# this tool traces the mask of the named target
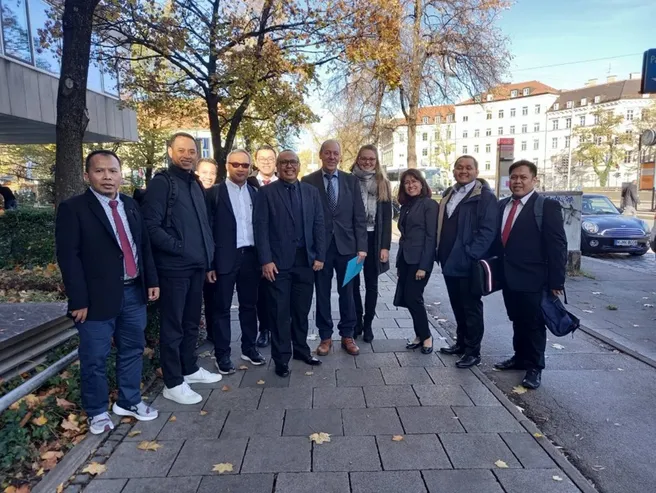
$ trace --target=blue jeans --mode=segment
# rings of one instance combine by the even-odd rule
[[[79,353],[81,376],[81,395],[83,407],[89,417],[93,417],[107,411],[109,403],[109,392],[106,371],[107,359],[110,354],[112,337],[117,349],[116,372],[119,392],[117,404],[126,409],[141,402],[140,386],[141,382],[144,346],[145,346],[146,306],[143,302],[138,284],[124,287],[124,296],[121,311],[117,317],[106,321],[88,321],[76,324],[80,338]]]

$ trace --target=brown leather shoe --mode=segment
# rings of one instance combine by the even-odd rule
[[[316,354],[320,356],[325,356],[329,354],[331,350],[332,346],[332,340],[330,339],[324,339],[326,340],[321,340],[321,342],[317,348],[316,350]]]
[[[341,345],[343,349],[347,351],[347,353],[354,356],[359,354],[359,348],[356,344],[353,338],[345,337],[343,337],[341,341]]]

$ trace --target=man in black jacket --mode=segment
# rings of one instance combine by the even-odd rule
[[[451,188],[447,190],[440,204],[437,235],[437,259],[441,266],[450,300],[457,324],[457,337],[454,346],[440,348],[440,352],[446,354],[459,354],[463,356],[456,363],[457,368],[467,368],[480,364],[480,350],[484,331],[483,304],[480,294],[473,293],[471,282],[472,269],[475,262],[488,257],[496,239],[498,224],[498,208],[496,198],[490,189],[477,180],[478,174],[478,163],[473,156],[463,155],[456,160],[453,173],[457,183]]]
[[[358,262],[363,262],[367,254],[368,239],[366,225],[366,216],[358,179],[353,175],[339,171],[337,167],[341,159],[341,146],[336,140],[328,140],[321,145],[319,156],[322,162],[321,169],[304,177],[302,181],[314,186],[319,190],[324,209],[326,257],[324,268],[315,273],[316,301],[316,324],[319,330],[321,342],[317,349],[317,354],[322,356],[330,353],[332,346],[333,320],[331,314],[331,288],[334,269],[337,275],[340,318],[338,325],[342,348],[352,355],[359,355],[359,349],[353,338],[356,321],[355,305],[353,295],[353,283],[342,286],[345,276],[348,261],[358,255]]]
[[[527,388],[536,389],[541,385],[541,373],[545,366],[546,330],[541,309],[541,301],[545,290],[549,290],[556,296],[563,294],[566,273],[567,245],[560,205],[557,201],[543,198],[534,190],[537,179],[537,166],[533,163],[521,160],[512,164],[509,171],[512,197],[499,201],[500,234],[497,238],[497,251],[502,260],[502,275],[503,296],[508,316],[513,324],[513,357],[494,366],[500,370],[526,370],[522,385]]]
[[[96,435],[114,428],[107,410],[109,402],[106,365],[113,339],[117,348],[117,361],[116,365],[119,396],[113,407],[114,413],[146,421],[157,419],[157,411],[142,401],[140,391],[146,320],[146,303],[159,297],[158,279],[149,240],[138,206],[132,198],[118,193],[121,182],[121,161],[112,151],[98,150],[88,155],[85,165],[85,178],[90,186],[88,190],[61,203],[58,208],[55,233],[57,257],[68,298],[68,308],[79,332],[79,348],[82,403],[89,420],[90,431]]]
[[[204,192],[193,171],[198,159],[197,143],[191,135],[177,132],[169,140],[168,153],[172,163],[166,172],[155,175],[149,184],[141,206],[150,237],[161,286],[160,315],[160,356],[165,386],[163,397],[182,404],[195,404],[203,398],[188,386],[192,383],[211,383],[221,380],[221,375],[212,373],[198,367],[195,354],[201,312],[203,285],[213,254],[214,246],[205,203]]]

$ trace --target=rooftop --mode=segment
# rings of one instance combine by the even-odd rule
[[[608,82],[601,84],[596,84],[596,80],[591,80],[583,87],[572,90],[562,91],[557,99],[548,111],[556,111],[577,108],[591,104],[598,104],[616,101],[623,99],[642,99],[648,97],[656,100],[656,95],[652,95],[646,96],[640,93],[641,78],[633,78],[626,80],[615,81],[613,77],[609,77]]]
[[[418,109],[417,124],[425,124],[448,123],[448,115],[453,115],[452,117],[454,122],[455,110],[454,105],[441,105],[439,106],[433,106],[421,107]],[[405,118],[396,118],[390,121],[390,125],[394,127],[407,125]]]
[[[558,94],[559,90],[535,80],[522,82],[503,84],[493,88],[487,92],[464,101],[456,106],[460,106],[513,99],[521,99],[519,98],[548,94]]]

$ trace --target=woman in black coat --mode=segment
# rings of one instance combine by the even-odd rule
[[[398,224],[401,236],[397,258],[397,275],[398,279],[394,301],[395,306],[406,307],[411,315],[416,336],[413,341],[409,341],[406,347],[410,349],[421,348],[422,353],[429,354],[433,351],[432,339],[423,298],[423,293],[431,274],[435,257],[438,205],[431,197],[431,192],[426,181],[417,169],[408,169],[401,176],[398,197],[401,208]]]
[[[354,295],[357,319],[354,335],[355,339],[362,334],[364,342],[371,342],[374,337],[372,327],[378,295],[378,276],[389,269],[389,252],[391,244],[392,218],[391,186],[380,164],[376,147],[372,145],[364,145],[359,151],[356,160],[351,169],[352,173],[358,178],[366,213],[368,238],[367,256],[363,268],[365,287],[365,301],[363,306],[360,290],[360,275],[354,279]]]

